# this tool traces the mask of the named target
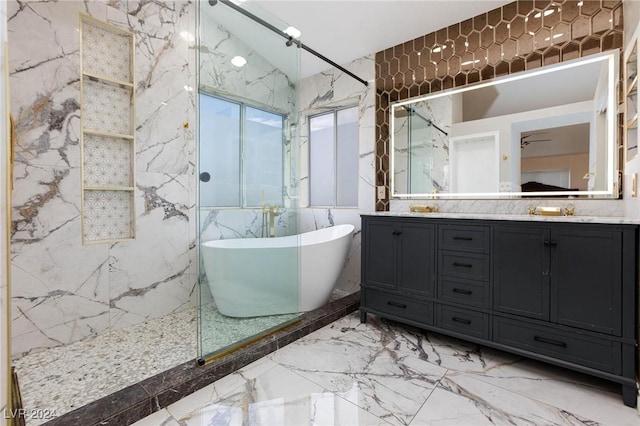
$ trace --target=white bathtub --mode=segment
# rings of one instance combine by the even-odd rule
[[[286,237],[214,240],[202,243],[202,258],[210,289],[217,307],[222,314],[233,317],[249,317],[301,312],[315,309],[327,303],[345,263],[351,243],[354,226],[346,224]]]

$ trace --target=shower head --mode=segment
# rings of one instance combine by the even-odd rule
[[[218,2],[218,0],[209,0],[208,2],[210,6],[215,6]]]

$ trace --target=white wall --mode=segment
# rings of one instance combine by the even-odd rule
[[[581,113],[590,113],[593,109],[592,102],[583,102],[575,104],[565,105],[522,113],[511,114],[497,117],[452,124],[451,137],[456,137],[496,131],[499,133],[501,161],[500,166],[500,182],[512,182],[517,192],[520,179],[520,146],[519,141],[514,145],[512,130],[519,122],[538,120],[545,123],[546,127],[554,127],[556,118]]]

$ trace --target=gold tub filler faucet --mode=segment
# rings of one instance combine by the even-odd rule
[[[275,217],[280,215],[280,206],[275,205],[262,206],[262,212],[263,216],[262,221],[262,237],[275,237]],[[265,226],[266,228],[266,236],[265,233]],[[268,217],[268,222],[266,221]]]

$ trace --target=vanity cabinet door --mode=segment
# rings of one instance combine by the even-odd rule
[[[544,320],[549,320],[549,253],[548,246],[550,239],[550,230],[544,228],[521,226],[497,225],[494,230],[494,283],[493,294],[494,310],[526,317]]]
[[[415,223],[401,223],[397,236],[398,244],[398,255],[397,288],[404,292],[408,292],[430,297],[435,296],[435,245],[436,241],[435,234],[435,225]]]
[[[552,234],[551,257],[551,322],[614,335],[621,335],[622,263],[622,236],[620,230],[611,230],[583,225],[578,228],[559,228]]]
[[[394,222],[389,220],[381,220],[369,219],[364,221],[363,238],[363,261],[362,276],[364,284],[384,288],[391,289],[395,287],[396,263],[396,248],[397,230]]]
[[[431,297],[435,296],[435,225],[431,224],[385,218],[368,218],[363,221],[363,283],[368,286]]]

